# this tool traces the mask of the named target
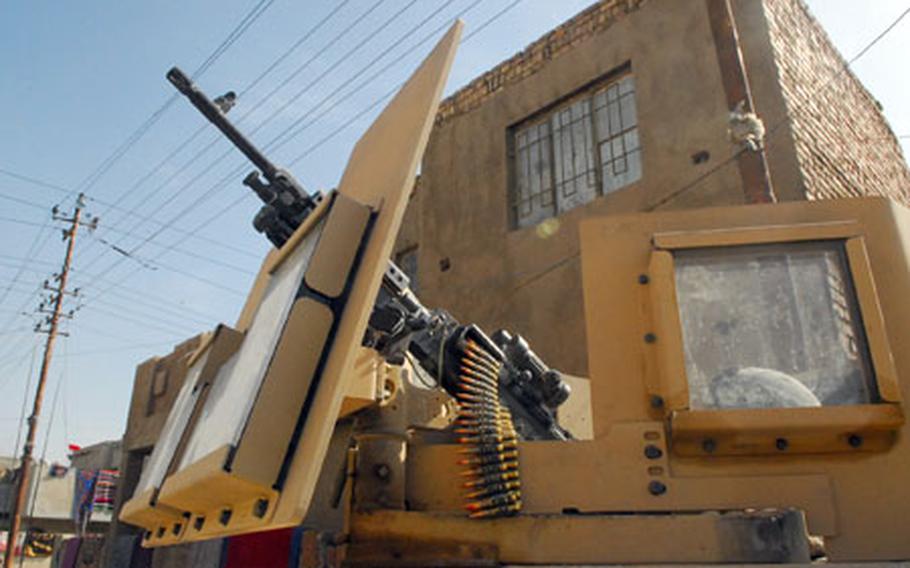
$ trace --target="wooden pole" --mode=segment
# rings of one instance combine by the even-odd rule
[[[717,53],[728,110],[732,111],[738,105],[742,105],[743,112],[754,112],[754,103],[736,25],[730,0],[706,0],[711,27]],[[772,203],[777,201],[772,185],[764,148],[759,147],[754,150],[741,151],[737,158],[746,203]]]
[[[11,513],[9,529],[3,567],[12,567],[21,523],[21,512],[25,506],[33,449],[48,375],[50,368],[67,282],[73,256],[75,239],[80,223],[84,199],[80,193],[72,219],[64,219],[72,224],[65,232],[65,237],[68,241],[65,258],[60,276],[52,313],[38,382],[32,412],[28,419],[28,430],[19,469],[16,494]]]

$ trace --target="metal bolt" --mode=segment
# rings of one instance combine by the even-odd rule
[[[664,407],[664,399],[659,395],[651,395],[650,400],[650,404],[652,408],[658,409]]]
[[[655,480],[656,481],[651,481],[648,485],[648,490],[651,495],[658,496],[664,494],[667,490],[667,486],[663,483]]]
[[[639,284],[644,285],[648,284],[650,281],[649,276],[646,274],[640,274],[638,278],[638,280]]]
[[[863,442],[863,438],[856,434],[851,434],[848,438],[848,443],[851,447],[856,448],[862,446]]]
[[[374,467],[374,473],[376,477],[382,480],[389,480],[391,473],[391,468],[386,464],[382,463],[378,464]]]
[[[703,441],[702,446],[703,450],[708,453],[713,453],[716,449],[716,441],[710,438],[708,438]]]
[[[656,342],[657,338],[657,337],[654,333],[650,332],[649,332],[644,335],[644,341],[647,343],[652,343]]]
[[[268,499],[259,499],[255,504],[253,510],[253,515],[259,518],[264,517],[268,509],[269,503]]]
[[[788,449],[789,444],[787,439],[783,438],[777,438],[775,442],[775,447],[780,451],[784,451]]]
[[[652,460],[661,458],[663,454],[662,450],[658,447],[652,444],[645,445],[644,454],[647,458]]]

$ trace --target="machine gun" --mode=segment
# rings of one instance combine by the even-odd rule
[[[458,380],[461,374],[459,363],[469,343],[479,346],[484,355],[494,358],[499,397],[511,413],[517,435],[523,439],[544,439],[567,440],[572,436],[557,423],[556,410],[569,396],[570,390],[558,371],[550,369],[529,347],[523,338],[501,330],[488,337],[477,325],[462,325],[444,310],[426,308],[410,289],[408,278],[394,263],[390,262],[364,341],[365,345],[377,349],[389,362],[401,362],[405,352],[411,353],[423,369],[439,379],[439,385],[454,396],[459,395]],[[225,117],[225,113],[213,102],[178,68],[174,67],[167,74],[167,79],[260,170],[266,182],[260,180],[260,172],[252,171],[242,182],[255,191],[265,204],[256,216],[253,225],[277,247],[281,247],[323,197],[320,193],[311,197],[290,173],[277,167]]]
[[[300,224],[322,199],[322,194],[309,195],[294,177],[288,172],[276,166],[226,118],[225,113],[217,106],[177,67],[172,67],[167,74],[168,80],[260,170],[251,172],[244,178],[243,184],[251,188],[265,204],[254,218],[253,225],[257,231],[263,233],[277,247],[281,247]]]
[[[569,398],[570,390],[559,372],[548,367],[531,349],[520,335],[513,336],[505,330],[500,330],[488,337],[477,325],[462,325],[444,309],[427,309],[409,288],[409,278],[391,261],[383,279],[383,286],[370,320],[365,344],[376,349],[389,361],[399,361],[406,351],[414,356],[421,367],[434,376],[446,391],[457,395],[459,377],[464,373],[460,363],[472,344],[491,357],[497,370],[498,395],[510,412],[518,437],[527,440],[567,440],[572,438],[571,434],[558,425],[555,410]]]

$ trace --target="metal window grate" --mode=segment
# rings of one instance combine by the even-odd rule
[[[514,184],[511,201],[514,227],[526,227],[589,202],[599,195],[609,193],[639,180],[642,174],[641,151],[639,142],[634,80],[630,74],[605,86],[601,86],[586,93],[532,123],[514,130]]]

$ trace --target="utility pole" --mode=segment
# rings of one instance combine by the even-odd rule
[[[56,206],[53,211],[54,219],[69,223],[69,228],[63,230],[63,237],[67,242],[66,254],[61,272],[54,278],[58,283],[57,288],[45,282],[45,288],[53,292],[52,300],[53,306],[52,310],[46,312],[42,307],[40,312],[49,314],[45,321],[49,325],[46,330],[41,329],[41,324],[37,325],[35,331],[48,333],[32,411],[28,419],[28,429],[19,470],[16,494],[11,513],[9,529],[3,567],[11,567],[15,556],[15,550],[21,523],[21,512],[24,507],[30,473],[33,449],[48,375],[50,369],[55,341],[58,334],[58,325],[62,317],[72,317],[61,313],[74,250],[75,240],[79,226],[83,223],[81,219],[85,201],[84,194],[79,194],[72,218],[59,216]],[[97,224],[97,217],[88,226],[93,229]]]

